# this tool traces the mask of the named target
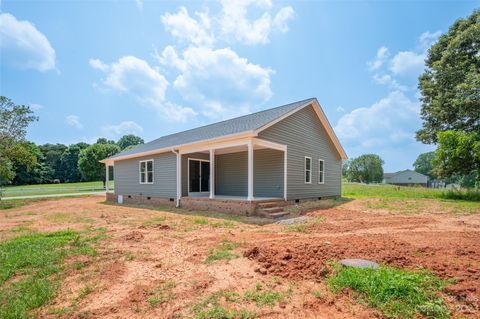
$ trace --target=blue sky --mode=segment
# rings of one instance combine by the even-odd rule
[[[116,139],[124,134],[133,133],[141,136],[147,141],[163,135],[210,123],[223,119],[311,97],[318,98],[349,156],[355,157],[364,153],[377,153],[384,159],[386,172],[410,168],[418,154],[434,148],[415,141],[414,133],[420,127],[417,79],[424,66],[423,61],[427,47],[457,19],[468,16],[479,5],[479,1],[427,1],[417,2],[370,1],[272,2],[268,1],[168,2],[131,1],[2,1],[0,20],[1,59],[0,93],[19,103],[32,105],[40,119],[29,128],[28,139],[38,143],[74,143],[80,141],[94,142],[100,136]]]

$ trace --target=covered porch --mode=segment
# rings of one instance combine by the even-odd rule
[[[287,146],[256,138],[247,138],[227,142],[203,145],[187,148],[180,148],[175,151],[177,155],[177,206],[185,206],[182,204],[208,200],[233,203],[238,202],[258,202],[283,201],[287,199]]]

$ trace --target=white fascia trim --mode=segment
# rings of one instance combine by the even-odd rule
[[[287,147],[286,145],[281,144],[269,141],[262,139],[256,138],[251,139],[253,140],[254,145],[256,145],[271,149],[273,149],[281,151],[286,151]]]
[[[322,108],[317,99],[313,99],[301,105],[295,109],[289,112],[269,123],[254,131],[256,135],[262,131],[272,126],[295,113],[312,104],[314,104],[314,109],[319,119],[323,125],[327,133],[334,145],[342,160],[349,159],[345,151],[339,141]]]
[[[114,161],[116,161],[134,158],[140,157],[162,153],[168,152],[172,152],[174,150],[178,150],[179,148],[183,148],[191,146],[200,145],[207,143],[215,143],[216,141],[220,142],[226,140],[232,139],[238,137],[238,138],[243,137],[251,137],[256,136],[254,131],[249,131],[227,135],[216,138],[202,140],[200,141],[189,143],[176,145],[138,153],[131,154],[110,159],[104,159],[98,162],[104,163],[108,163],[108,165],[113,165]]]

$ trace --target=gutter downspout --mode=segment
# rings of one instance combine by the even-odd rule
[[[176,153],[176,208],[179,208],[180,206],[180,201],[181,189],[179,185],[180,185],[181,173],[180,174],[181,166],[181,156],[178,150],[172,149],[172,151],[175,155]]]

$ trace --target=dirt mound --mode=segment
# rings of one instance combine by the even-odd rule
[[[288,278],[317,279],[325,275],[325,267],[328,260],[335,260],[347,258],[361,258],[370,259],[380,263],[384,263],[402,267],[413,265],[413,260],[405,256],[413,255],[416,249],[407,243],[391,239],[384,236],[373,235],[362,237],[358,236],[338,238],[321,241],[312,242],[311,240],[294,240],[291,244],[285,243],[280,245],[276,244],[261,247],[255,246],[245,251],[244,256],[250,259],[256,260],[263,268],[267,269],[267,273]]]
[[[335,237],[326,239],[296,238],[268,244],[252,246],[243,253],[245,257],[257,261],[259,265],[255,270],[262,274],[269,274],[287,278],[320,280],[328,275],[328,261],[349,258],[362,258],[372,260],[381,264],[414,270],[422,269],[428,269],[441,278],[455,280],[447,287],[446,292],[456,300],[466,304],[470,311],[480,311],[480,243],[473,237],[478,235],[474,233],[454,233],[444,232],[438,238],[427,241],[412,243],[412,239],[406,240],[400,239],[396,236],[376,235],[366,235]]]

